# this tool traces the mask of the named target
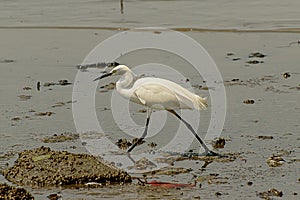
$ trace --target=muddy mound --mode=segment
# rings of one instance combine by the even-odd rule
[[[0,183],[0,199],[16,199],[23,200],[24,199],[29,200],[34,199],[32,195],[23,188],[18,188],[10,186],[9,185]]]
[[[83,154],[75,154],[64,151],[54,151],[46,147],[41,147],[39,148],[30,150],[26,150],[20,153],[18,158],[13,166],[3,171],[3,175],[10,181],[16,184],[21,185],[42,186],[59,185],[82,184],[90,182],[96,182],[104,184],[116,183],[121,184],[127,182],[131,182],[131,177],[124,171],[118,169],[113,166],[107,164],[102,160],[91,155]]]

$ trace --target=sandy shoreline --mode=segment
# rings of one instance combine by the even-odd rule
[[[199,177],[217,173],[222,181],[227,183],[219,183],[200,182],[203,187],[195,189],[167,190],[159,191],[156,195],[170,194],[166,197],[187,198],[199,196],[204,199],[215,198],[218,191],[222,199],[242,198],[247,199],[257,198],[256,194],[274,188],[283,191],[283,197],[287,199],[296,199],[299,186],[299,121],[300,115],[299,92],[298,86],[300,78],[299,57],[300,48],[298,44],[288,45],[299,40],[299,35],[292,33],[244,33],[222,32],[185,32],[191,37],[203,45],[215,61],[226,83],[227,103],[227,115],[223,132],[221,136],[227,140],[225,147],[221,152],[241,153],[235,161],[226,163],[211,163],[205,170],[201,170],[202,162],[185,161],[177,165],[194,169],[191,173],[175,175],[171,177],[157,175],[156,179],[182,183],[191,183],[194,179],[194,175]],[[5,154],[11,152],[13,156],[0,157],[0,169],[7,168],[6,163],[11,165],[16,158],[16,153],[22,150],[45,145],[57,150],[65,150],[76,153],[88,153],[80,140],[68,142],[45,144],[40,139],[47,136],[51,136],[55,133],[70,132],[76,132],[72,114],[72,103],[66,103],[59,107],[52,107],[60,102],[67,102],[72,100],[72,89],[73,85],[44,87],[45,82],[55,82],[65,79],[73,83],[77,72],[76,67],[97,44],[118,32],[114,30],[94,30],[4,29],[0,29],[0,105],[0,153]],[[79,191],[75,189],[60,189],[56,188],[41,190],[25,188],[38,199],[60,190],[65,198],[79,198],[96,199],[105,197],[128,198],[150,197],[154,193],[150,188],[145,194],[141,194],[135,186],[129,186],[120,190],[120,186],[106,188],[101,191],[96,189]],[[115,124],[103,117],[111,114],[101,109],[110,107],[110,92],[96,94],[98,119],[106,125],[106,132],[112,132],[116,135],[111,136],[113,141],[122,136],[122,132],[116,128]],[[137,55],[129,55],[122,57],[120,61],[134,66],[149,60],[149,55],[158,56],[152,52],[143,52]],[[280,154],[286,162],[280,167],[270,168],[265,161],[273,154]],[[249,64],[249,55],[254,52],[263,52],[267,57],[258,60],[264,63]],[[198,85],[198,78],[193,76],[193,71],[185,71],[185,76],[189,77],[192,85]],[[161,61],[172,66],[181,66],[162,56]],[[167,139],[158,137],[150,139],[146,142],[166,142]],[[142,123],[145,116],[136,110],[137,121]],[[41,112],[54,112],[51,116],[37,116]],[[204,123],[211,114],[205,112],[200,116],[204,118]],[[39,80],[42,84],[41,91],[36,91],[36,85]],[[255,104],[246,104],[242,102],[248,99],[253,99]],[[195,90],[207,97],[209,93],[204,90]],[[288,71],[292,77],[285,78],[281,75]],[[31,96],[28,100],[21,100],[20,95]],[[272,136],[274,139],[262,139],[258,136]],[[170,122],[169,127],[177,126],[176,122]],[[5,181],[4,177],[0,175],[0,183]],[[206,131],[204,126],[199,132]],[[32,88],[27,91],[24,87]]]

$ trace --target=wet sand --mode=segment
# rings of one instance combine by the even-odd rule
[[[134,198],[168,198],[187,199],[191,198],[212,199],[219,197],[223,199],[248,199],[259,198],[259,194],[274,188],[283,192],[284,199],[296,199],[299,195],[299,126],[300,110],[299,93],[300,76],[299,59],[300,48],[296,43],[288,45],[299,40],[298,34],[274,32],[261,33],[203,32],[184,32],[204,46],[217,64],[225,82],[228,106],[226,120],[222,134],[226,141],[226,146],[218,152],[236,154],[236,159],[231,162],[211,162],[203,169],[204,161],[194,160],[175,161],[175,166],[191,169],[188,173],[182,173],[171,175],[147,175],[148,181],[155,180],[170,182],[192,184],[197,181],[195,188],[169,189],[151,186],[139,186],[136,179],[132,185],[112,186],[100,188],[48,188],[38,189],[25,187],[36,199],[43,198],[50,194],[60,192],[65,199],[77,198],[96,199],[108,197],[129,199]],[[48,146],[56,150],[65,150],[75,153],[88,153],[81,141],[77,139],[60,142],[44,143],[42,139],[66,132],[76,133],[72,115],[72,85],[53,85],[45,88],[44,83],[66,80],[73,84],[77,70],[76,66],[81,63],[88,52],[100,42],[118,32],[117,30],[107,30],[7,29],[0,29],[0,94],[0,168],[4,169],[12,165],[20,151],[42,146]],[[105,132],[112,133],[112,141],[116,141],[124,135],[110,119],[108,110],[111,91],[96,94],[96,100],[105,99],[104,101],[97,101],[97,112],[99,120],[105,124]],[[182,63],[175,63],[166,56],[159,57],[153,52],[141,52],[136,55],[123,56],[119,61],[135,66],[149,60],[149,56],[161,59],[155,61],[179,68]],[[143,147],[150,148],[147,144],[154,142],[160,145],[168,140],[173,134],[167,134],[163,137],[159,135],[146,141]],[[274,154],[281,156],[285,162],[278,167],[270,167],[266,161]],[[189,78],[191,85],[199,85],[198,78],[193,76],[193,71],[185,71],[185,76]],[[143,123],[146,114],[138,112],[141,107],[134,107],[137,123]],[[267,56],[263,58],[249,58],[250,53],[260,52]],[[201,112],[204,125],[210,117],[209,112]],[[208,96],[208,90],[195,89],[197,93]],[[171,120],[166,128],[172,129],[178,123]],[[42,88],[37,92],[36,85],[39,80]],[[200,134],[205,131],[205,125],[199,129]],[[4,177],[0,175],[0,182],[7,182]],[[258,60],[258,64],[250,64],[249,61]],[[283,76],[287,71],[291,77]],[[252,99],[253,103],[242,103]],[[140,173],[132,176],[143,177]]]

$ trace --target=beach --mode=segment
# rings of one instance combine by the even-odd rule
[[[142,14],[138,10],[145,5],[155,10],[153,1],[138,1],[134,7],[134,2],[125,2],[124,15],[120,14],[118,2],[100,2],[109,12],[96,14],[95,6],[97,2],[84,3],[79,1],[74,6],[79,9],[77,18],[68,9],[68,2],[59,6],[54,4],[46,5],[39,5],[34,1],[30,1],[23,16],[19,10],[8,2],[4,3],[7,14],[0,21],[0,166],[1,170],[13,165],[20,151],[45,146],[60,151],[65,150],[72,153],[91,153],[81,138],[68,141],[46,143],[43,138],[64,133],[77,133],[76,125],[73,118],[73,107],[77,102],[72,97],[77,74],[82,72],[77,68],[96,45],[113,36],[131,28],[155,26],[173,29],[190,37],[202,45],[214,61],[220,72],[226,92],[226,116],[220,137],[225,138],[226,146],[217,152],[233,156],[233,160],[222,162],[212,162],[203,168],[205,161],[191,159],[175,162],[173,166],[190,170],[179,173],[147,175],[148,181],[156,180],[164,182],[190,184],[196,183],[195,187],[181,187],[177,189],[163,188],[149,185],[141,186],[136,178],[132,184],[112,185],[95,188],[70,186],[37,188],[24,186],[36,199],[45,199],[47,195],[59,192],[64,199],[98,199],[102,198],[131,199],[159,198],[164,199],[245,199],[264,198],[269,195],[267,191],[274,188],[283,193],[283,199],[297,199],[299,195],[299,133],[300,103],[299,32],[297,25],[296,14],[293,10],[296,6],[284,7],[281,11],[290,11],[289,20],[278,20],[267,14],[264,22],[255,18],[242,23],[245,16],[236,12],[242,18],[222,23],[218,17],[201,19],[201,23],[188,15],[177,23],[171,18],[177,15],[169,11],[167,6],[174,1],[163,1],[159,4],[161,9],[160,16],[165,16],[166,21],[158,22],[157,16],[136,22],[132,19]],[[198,132],[204,139],[211,115],[210,92],[214,88],[202,88],[206,86],[189,65],[183,60],[172,58],[169,54],[148,50],[121,55],[117,61],[133,67],[145,63],[162,63],[172,67],[182,73],[197,94],[208,97],[209,106],[207,111],[201,111],[201,120]],[[126,137],[123,131],[118,127],[111,110],[111,96],[113,90],[102,91],[100,87],[118,79],[101,80],[95,95],[97,118],[111,142],[115,143],[118,139]],[[148,144],[155,143],[160,147],[169,142],[179,123],[167,115],[168,119],[161,133],[146,139],[145,143],[136,152],[152,149]],[[134,121],[142,127],[147,113],[139,111],[144,107],[131,104],[130,109]],[[279,166],[270,166],[267,161],[273,154],[285,160]],[[190,8],[192,13],[197,11],[192,10],[193,0],[185,4],[175,0],[173,7],[182,5],[185,11]],[[130,173],[134,177],[144,178],[142,173]],[[4,176],[0,175],[0,183],[9,183]],[[189,149],[199,148],[195,140]],[[213,4],[207,3],[205,8],[212,8]],[[48,7],[55,12],[48,12],[43,6]],[[66,80],[69,84],[61,84],[60,80]],[[42,17],[33,17],[34,13]],[[94,71],[100,74],[102,69]],[[90,9],[90,16],[85,10]],[[144,15],[151,15],[152,10]],[[279,2],[276,8],[281,9]],[[241,24],[252,24],[245,27]],[[187,131],[187,136],[192,137]]]

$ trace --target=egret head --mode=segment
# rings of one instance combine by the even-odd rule
[[[96,81],[103,78],[110,76],[117,75],[122,75],[131,70],[125,65],[119,65],[115,67],[108,73],[106,73],[99,77],[93,80]]]

